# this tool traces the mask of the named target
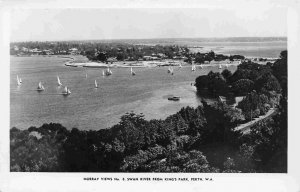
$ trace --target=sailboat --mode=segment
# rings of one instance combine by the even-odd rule
[[[105,73],[103,69],[102,72],[102,76],[105,76]]]
[[[203,69],[202,63],[200,66],[201,69]]]
[[[219,66],[219,69],[222,69],[221,63]]]
[[[181,62],[179,65],[179,68],[182,68]]]
[[[62,93],[64,95],[70,95],[71,93],[71,92],[67,86],[66,85]]]
[[[168,73],[171,73],[171,68],[169,67],[168,69]]]
[[[106,76],[112,75],[112,71],[108,68],[110,67],[108,67],[105,74],[106,74]]]
[[[131,75],[133,75],[133,76],[137,74],[132,70],[132,66],[131,68]]]
[[[174,75],[173,71],[173,67],[171,67],[171,75]]]
[[[22,82],[21,79],[20,80],[17,74],[17,85],[21,85]]]
[[[87,72],[85,78],[87,79]]]
[[[59,76],[57,76],[57,80],[58,86],[61,86],[62,84],[60,81]]]
[[[97,81],[95,79],[95,88],[98,88]]]
[[[195,71],[196,68],[195,65],[192,65],[192,71]]]
[[[40,81],[37,88],[37,91],[44,91],[44,87]]]

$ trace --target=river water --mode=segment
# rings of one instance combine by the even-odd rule
[[[175,113],[185,106],[197,106],[199,101],[195,94],[195,88],[190,84],[200,75],[206,74],[210,71],[220,71],[217,66],[211,66],[191,72],[191,66],[180,68],[174,67],[174,75],[167,74],[167,67],[145,68],[135,68],[136,76],[130,76],[130,68],[112,68],[113,75],[106,77],[102,77],[102,69],[93,68],[71,67],[64,66],[64,63],[69,60],[68,58],[36,56],[30,57],[16,57],[12,56],[10,64],[10,127],[15,127],[23,129],[33,126],[40,126],[44,123],[57,122],[68,128],[76,127],[83,130],[107,128],[119,122],[120,117],[127,112],[143,113],[146,119],[163,119],[170,115]],[[248,56],[252,56],[271,57],[278,56],[281,51],[286,49],[286,43],[274,43],[272,44],[268,43],[234,43],[235,46],[229,43],[215,44],[211,45],[220,52],[234,54],[242,54]],[[72,94],[66,97],[61,94],[64,87],[58,87],[56,78],[58,74],[62,83],[70,88]],[[177,102],[166,100],[170,95],[179,96],[183,99]],[[46,90],[42,92],[35,91],[40,80],[43,84]],[[21,86],[17,86],[17,75],[21,78],[23,82]],[[94,80],[97,80],[99,88],[95,90],[94,85]],[[228,69],[232,71],[236,70],[236,66],[230,66]]]
[[[167,67],[145,68],[135,68],[136,75],[131,77],[129,68],[112,68],[113,75],[106,77],[102,77],[102,69],[93,68],[71,67],[64,66],[64,63],[69,60],[65,58],[52,57],[35,56],[31,57],[11,57],[10,94],[10,127],[15,127],[23,129],[33,126],[39,126],[45,123],[55,122],[60,123],[69,128],[76,127],[80,129],[100,129],[107,128],[119,122],[120,117],[127,112],[143,113],[146,119],[163,119],[169,115],[175,113],[185,106],[197,106],[199,101],[195,94],[195,88],[190,84],[200,75],[207,74],[210,70],[219,71],[218,67],[208,67],[191,72],[191,66],[180,68],[174,67],[174,75],[167,74]],[[70,88],[72,94],[66,97],[61,94],[64,87],[58,87],[56,78],[58,74],[62,83]],[[183,99],[177,102],[166,100],[170,95],[179,96]],[[46,90],[42,92],[37,92],[36,89],[40,80],[43,84]],[[22,80],[22,85],[17,87],[17,74]],[[96,79],[99,87],[95,90],[94,83]],[[231,65],[229,69],[233,71],[237,68]]]

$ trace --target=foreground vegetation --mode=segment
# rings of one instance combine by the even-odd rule
[[[199,92],[204,89],[214,97],[221,94],[247,95],[237,108],[233,108],[225,103],[219,102],[209,105],[204,100],[198,108],[185,107],[175,114],[170,116],[164,120],[146,120],[142,114],[128,113],[121,117],[120,122],[109,129],[93,130],[79,130],[75,128],[69,130],[59,124],[53,123],[45,124],[38,128],[32,126],[26,130],[20,130],[14,127],[10,131],[10,171],[71,172],[231,172],[287,172],[287,51],[281,53],[281,58],[271,65],[264,66],[247,63],[242,64],[234,74],[218,73],[211,73],[206,76],[197,78],[196,85]],[[281,95],[277,113],[273,116],[263,120],[251,127],[250,133],[246,135],[234,130],[236,126],[247,119],[248,112],[258,110],[260,114],[264,106],[269,103],[275,93]]]

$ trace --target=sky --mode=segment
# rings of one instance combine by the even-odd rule
[[[268,7],[254,5],[247,6],[220,8],[173,8],[169,9],[163,8],[118,8],[98,9],[85,8],[77,9],[56,9],[13,9],[10,13],[10,32],[11,41],[44,41],[67,40],[85,40],[108,39],[137,39],[160,38],[188,38],[223,37],[252,37],[283,36],[287,36],[287,10],[283,7],[273,6]]]

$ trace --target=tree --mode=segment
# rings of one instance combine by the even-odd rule
[[[190,56],[188,56],[187,59],[184,60],[184,62],[186,62],[190,64],[192,64],[192,57]]]
[[[197,89],[198,94],[199,93],[203,91],[203,90],[208,88],[209,80],[208,76],[206,75],[202,75],[204,76],[198,76],[195,81],[195,85]]]
[[[253,92],[248,93],[244,99],[240,102],[239,103],[237,107],[241,109],[242,109],[244,115],[247,121],[248,120],[252,120],[252,118],[258,117],[260,112],[258,113],[254,110],[258,109],[259,101],[259,96],[255,91],[251,91]]]
[[[246,95],[247,93],[251,92],[254,88],[254,82],[249,79],[241,79],[233,83],[232,88],[232,89],[235,94],[235,95],[240,96]]]
[[[215,73],[211,71],[212,72],[209,72],[207,76],[208,78],[208,83],[207,87],[209,92],[215,97],[222,95],[227,95],[228,91],[228,86],[224,77],[218,72]]]
[[[288,54],[287,50],[280,52],[280,59],[276,60],[272,67],[271,67],[273,71],[274,76],[277,78],[280,84],[282,89],[283,89],[283,94],[286,95],[287,95],[287,68],[287,54]]]
[[[96,56],[96,58],[97,60],[103,62],[105,62],[107,59],[107,57],[105,53],[101,52]]]
[[[281,88],[279,83],[277,79],[270,73],[264,73],[263,75],[259,76],[255,82],[255,88],[258,92],[262,92],[266,93],[270,91],[274,91],[278,93],[281,91]]]
[[[232,72],[227,69],[226,69],[224,70],[223,70],[221,74],[222,74],[222,75],[226,80],[227,82],[232,75]]]
[[[202,55],[199,51],[195,56],[195,63],[199,63],[200,64],[204,63],[205,59],[204,55]]]

